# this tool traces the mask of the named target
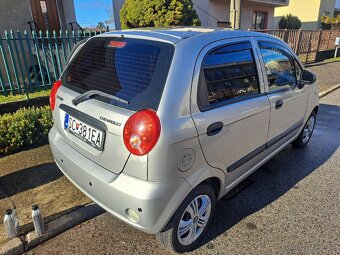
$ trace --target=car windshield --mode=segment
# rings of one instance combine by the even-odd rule
[[[82,93],[93,90],[103,92],[114,97],[105,97],[102,93],[94,98],[128,109],[135,110],[149,108],[157,110],[167,77],[173,54],[174,46],[167,43],[146,40],[127,38],[105,37],[91,38],[81,49],[72,60],[63,75],[62,81],[65,86]],[[121,100],[114,100],[113,98],[123,99]],[[122,103],[124,100],[127,104]]]

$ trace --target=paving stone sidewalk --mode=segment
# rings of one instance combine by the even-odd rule
[[[325,90],[335,85],[340,84],[340,61],[336,62],[324,63],[320,63],[318,64],[313,66],[307,67],[307,69],[317,75],[317,82],[319,89],[320,92]]]

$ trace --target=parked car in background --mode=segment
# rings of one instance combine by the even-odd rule
[[[284,42],[269,35],[251,32],[197,28],[117,31],[96,36],[77,46],[61,78],[53,87],[50,99],[55,124],[49,134],[50,145],[56,162],[61,171],[83,192],[110,213],[134,227],[147,233],[154,234],[165,247],[175,252],[184,252],[194,249],[202,239],[211,222],[216,202],[234,187],[289,144],[299,147],[306,146],[312,135],[318,111],[318,94],[314,75],[303,68],[298,58]]]

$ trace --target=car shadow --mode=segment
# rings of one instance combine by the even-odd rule
[[[49,183],[63,176],[62,172],[58,168],[55,163],[47,163],[14,172],[0,177],[0,188],[4,191],[0,193],[0,200],[6,197],[10,197],[21,192],[38,187],[39,186]]]
[[[210,229],[201,244],[204,245],[222,234],[248,216],[260,210],[273,202],[290,190],[299,188],[298,182],[316,170],[330,158],[340,146],[340,106],[321,104],[317,118],[317,123],[312,137],[307,147],[302,149],[297,149],[291,146],[289,146],[275,156],[268,162],[260,168],[247,179],[246,183],[251,184],[231,198],[223,199],[217,202],[215,211],[220,213],[215,213]],[[253,223],[249,223],[245,226],[250,229],[254,229],[258,227]]]

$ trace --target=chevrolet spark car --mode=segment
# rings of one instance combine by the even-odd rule
[[[318,111],[318,94],[314,75],[303,68],[297,56],[284,42],[269,35],[251,32],[197,28],[188,27],[157,30],[134,30],[118,31],[95,36],[77,45],[59,81],[54,84],[50,98],[54,124],[49,134],[49,140],[56,163],[63,173],[86,195],[114,216],[144,232],[154,234],[165,247],[175,252],[186,252],[196,247],[206,232],[214,214],[215,202],[289,144],[303,148],[311,138]]]

